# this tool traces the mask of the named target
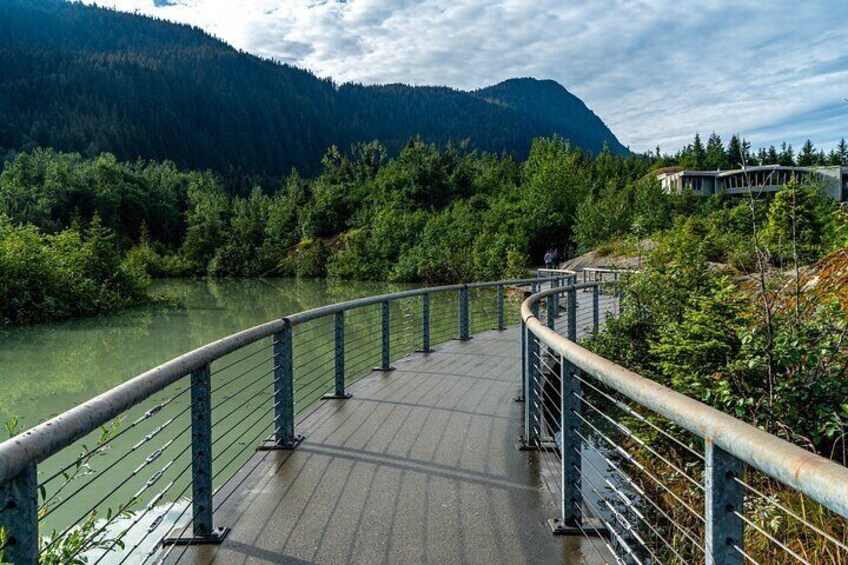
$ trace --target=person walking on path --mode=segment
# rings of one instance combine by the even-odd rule
[[[545,255],[544,258],[545,268],[550,269],[554,268],[554,259],[553,254],[551,250],[548,250]]]

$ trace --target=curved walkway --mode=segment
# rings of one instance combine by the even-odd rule
[[[512,400],[520,391],[519,329],[513,329],[480,333],[468,342],[452,341],[438,346],[436,354],[414,354],[395,362],[396,371],[372,374],[348,388],[354,397],[345,401],[331,400],[297,427],[307,438],[295,452],[258,452],[232,484],[226,503],[216,513],[215,524],[233,528],[222,546],[177,547],[169,554],[168,562],[240,564],[277,563],[583,563],[580,538],[552,536],[545,521],[558,513],[536,453],[519,452],[515,446],[522,431],[523,405]],[[597,554],[586,548],[587,559]]]

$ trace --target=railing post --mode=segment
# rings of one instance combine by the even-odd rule
[[[497,285],[497,329],[502,331],[506,329],[505,326],[504,299],[504,285]]]
[[[715,445],[710,437],[705,439],[705,510],[706,514],[705,535],[705,553],[707,565],[735,565],[744,563],[744,558],[737,548],[743,549],[744,522],[736,513],[742,514],[744,497],[742,484],[733,479],[742,478],[743,466],[741,461]]]
[[[540,351],[539,342],[536,336],[525,327],[526,337],[526,367],[527,381],[525,387],[525,437],[520,449],[529,450],[537,449],[540,437],[541,415],[541,403],[539,390],[541,377],[541,372],[538,364]],[[534,317],[538,318],[538,302],[530,306]]]
[[[579,535],[582,531],[578,526],[582,525],[582,515],[580,509],[582,498],[580,479],[580,472],[582,459],[580,438],[577,433],[580,427],[580,404],[579,397],[581,390],[580,383],[575,374],[576,368],[560,356],[561,380],[560,384],[561,404],[560,408],[561,452],[561,518],[549,520],[549,525],[554,535]]]
[[[422,347],[418,352],[427,353],[434,351],[430,346],[430,295],[426,293],[422,295]]]
[[[192,519],[192,536],[167,537],[163,543],[169,545],[210,544],[222,542],[230,529],[221,527],[213,528],[212,452],[211,409],[211,377],[210,366],[207,364],[192,372],[190,378],[191,417]]]
[[[259,447],[263,449],[293,450],[302,442],[303,436],[295,435],[294,424],[294,398],[293,341],[292,328],[286,318],[284,328],[273,336],[274,390],[274,440]]]
[[[390,363],[390,333],[391,329],[390,324],[390,302],[387,300],[382,302],[382,313],[381,317],[382,331],[381,365],[373,370],[377,371],[387,372],[395,370]]]
[[[555,330],[555,322],[557,314],[558,306],[558,298],[556,293],[547,296],[546,307],[546,324],[549,329]]]
[[[521,394],[513,400],[516,402],[524,402],[526,393],[527,368],[526,345],[526,326],[522,318],[520,325],[521,361]]]
[[[462,289],[459,292],[459,339],[462,341],[466,341],[470,339],[469,299],[468,290],[467,285],[463,285]]]
[[[522,317],[520,322],[521,346],[521,394],[513,400],[517,402],[525,402],[526,396],[528,372],[527,355],[527,336],[526,325]],[[529,291],[523,291],[523,297],[525,301],[531,294]]]
[[[172,535],[162,540],[162,545],[187,545],[221,543],[229,532],[229,528],[213,528],[212,517],[212,376],[208,363],[191,373],[191,536],[185,535],[185,527],[174,529]]]
[[[592,286],[593,297],[592,295],[593,328],[593,332],[597,334],[599,331],[599,318],[600,320],[599,311],[599,285]]]
[[[618,314],[621,314],[623,310],[623,289],[620,284],[621,283],[616,282],[616,293],[618,305],[617,304]]]
[[[0,527],[5,531],[7,538],[6,547],[1,550],[5,562],[17,564],[36,565],[39,559],[38,500],[37,472],[36,465],[32,462],[17,476],[0,487]]]
[[[530,447],[535,447],[540,437],[541,414],[540,405],[541,401],[539,391],[541,376],[539,361],[540,348],[538,339],[535,335],[528,331],[527,343],[528,347],[528,353],[527,357],[528,367],[528,377],[526,407],[528,428],[526,428],[527,438],[527,442]]]
[[[207,536],[212,532],[213,526],[211,447],[211,381],[209,364],[191,373],[191,424],[192,446],[192,508],[193,532],[194,536]]]
[[[567,338],[572,341],[577,341],[577,314],[576,291],[573,285],[567,291],[568,306],[567,309],[568,324],[567,331]]]
[[[334,394],[324,396],[323,399],[347,399],[353,396],[345,391],[345,312],[341,311],[334,314],[334,365],[335,387]]]

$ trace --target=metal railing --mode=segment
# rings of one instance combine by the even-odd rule
[[[609,282],[616,283],[622,278],[635,272],[635,271],[627,269],[605,268],[600,268],[586,267],[581,270],[582,278],[582,283],[593,282]]]
[[[524,385],[526,391],[524,448],[537,451],[560,503],[559,516],[550,521],[553,533],[585,535],[601,562],[638,563],[701,563],[730,565],[742,563],[848,563],[848,469],[617,365],[577,344],[577,340],[599,331],[599,310],[613,316],[621,304],[599,304],[599,283],[592,282],[542,291],[531,296],[521,306]],[[617,292],[600,300],[619,300]]]
[[[537,268],[536,273],[537,277],[541,278],[548,277],[554,277],[564,279],[565,284],[573,284],[576,280],[577,273],[575,271],[568,269],[550,268]]]
[[[513,287],[560,286],[564,278],[550,277],[425,288],[354,300],[301,312],[239,332],[173,359],[7,441],[0,444],[0,528],[5,532],[4,559],[13,563],[64,562],[84,557],[89,563],[162,560],[182,544],[219,542],[227,533],[227,527],[215,523],[215,512],[237,489],[241,469],[257,450],[291,450],[299,445],[298,425],[327,398],[348,399],[350,384],[375,370],[392,371],[391,362],[416,350],[428,352],[448,339],[468,339],[473,331],[499,329],[518,322],[518,307],[526,293],[508,292]]]

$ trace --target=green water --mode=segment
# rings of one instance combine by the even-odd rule
[[[120,315],[0,331],[0,419],[16,414],[24,428],[33,426],[184,352],[256,324],[314,307],[368,295],[401,290],[406,287],[381,283],[330,282],[318,280],[269,279],[265,280],[212,281],[166,280],[155,283],[153,293],[177,297],[182,305],[178,308],[157,308]]]

